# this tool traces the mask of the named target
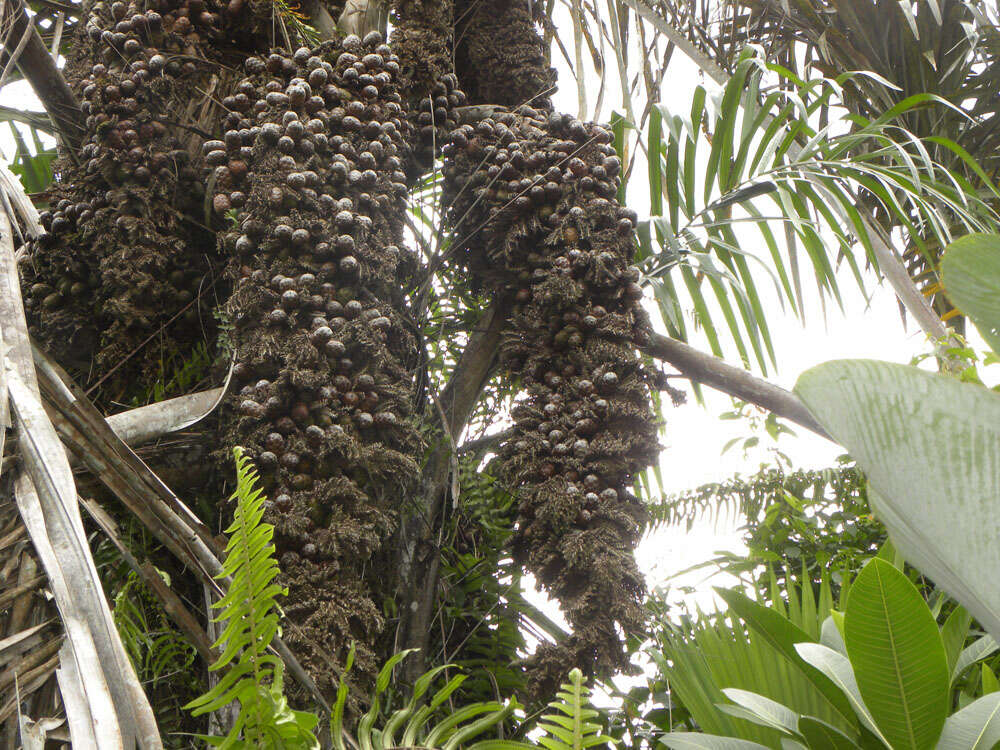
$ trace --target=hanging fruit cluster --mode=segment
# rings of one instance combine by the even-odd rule
[[[606,673],[626,667],[618,627],[629,633],[641,628],[643,580],[632,555],[644,510],[630,490],[638,474],[656,460],[658,446],[649,390],[660,385],[657,375],[643,367],[636,350],[648,337],[649,322],[640,304],[642,293],[633,265],[635,216],[616,202],[620,165],[609,130],[568,117],[524,108],[458,128],[446,150],[445,179],[458,252],[464,252],[468,265],[507,297],[512,309],[499,356],[508,375],[520,377],[524,392],[514,408],[515,434],[500,450],[501,478],[519,498],[520,511],[513,543],[516,556],[560,602],[575,634],[561,647],[543,647],[535,657],[541,675],[556,677],[575,665]]]
[[[218,53],[215,41],[225,33],[226,10],[207,0],[153,0],[141,2],[95,2],[79,32],[67,73],[77,89],[85,117],[86,139],[75,163],[64,157],[49,209],[41,216],[46,233],[32,247],[23,266],[28,311],[36,335],[68,365],[103,373],[139,351],[117,375],[116,397],[137,382],[147,389],[167,357],[185,351],[211,327],[210,288],[215,242],[204,222],[204,181],[194,132],[218,115],[207,89],[217,68],[205,55]]]
[[[246,60],[246,77],[236,85],[222,138],[204,143],[204,160],[214,167],[214,210],[235,220],[221,241],[231,257],[235,288],[229,307],[236,353],[226,443],[243,446],[259,468],[269,498],[268,521],[274,524],[283,578],[291,590],[283,608],[296,627],[285,633],[291,647],[325,691],[337,683],[331,664],[340,664],[351,641],[357,641],[360,667],[375,666],[369,651],[383,619],[362,574],[394,529],[399,496],[416,480],[421,443],[411,421],[415,398],[412,371],[418,359],[401,289],[414,268],[414,257],[402,245],[407,188],[403,169],[410,126],[397,88],[398,60],[376,31],[365,37]]]
[[[457,108],[466,104],[465,94],[457,87],[457,79],[453,71],[454,6],[453,0],[395,0],[395,20],[391,43],[406,77],[402,87],[405,93],[415,136],[410,163],[406,165],[407,173],[413,180],[431,168],[434,158],[458,124]]]
[[[480,0],[455,0],[455,68],[462,87],[472,103],[498,105],[515,108],[525,104],[544,111],[551,109],[550,97],[555,88],[556,72],[547,65],[546,44],[537,32],[531,6],[531,0],[494,0],[486,4]]]

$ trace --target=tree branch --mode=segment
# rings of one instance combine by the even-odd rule
[[[512,427],[500,432],[486,435],[480,438],[468,441],[458,447],[458,453],[461,455],[483,451],[487,451],[513,437],[516,433],[516,429]]]
[[[476,331],[472,335],[440,397],[449,430],[453,439],[457,440],[471,416],[494,365],[506,316],[501,303],[494,303],[485,313]]]
[[[679,370],[687,378],[758,406],[802,426],[827,439],[831,439],[824,429],[814,419],[803,404],[794,394],[753,375],[745,370],[727,364],[720,359],[702,352],[687,344],[655,333],[643,350],[646,354],[670,364]]]
[[[409,605],[410,617],[404,619],[405,631],[398,633],[397,647],[421,649],[403,665],[404,680],[413,680],[425,671],[426,649],[435,603],[440,564],[440,554],[433,536],[438,530],[456,464],[455,442],[468,423],[494,365],[503,328],[506,321],[505,306],[496,301],[485,313],[479,327],[472,335],[438,401],[442,412],[442,430],[451,434],[437,434],[424,469],[424,479],[416,506],[401,528],[400,591],[404,602]],[[427,565],[417,565],[417,559],[427,552]]]
[[[643,350],[648,355],[672,365],[687,378],[758,406],[796,423],[824,437],[829,437],[809,414],[802,402],[792,393],[680,341],[654,334]],[[457,439],[466,425],[492,367],[504,318],[498,310],[492,309],[486,313],[486,327],[472,337],[451,380],[444,390],[440,399],[449,431]],[[111,416],[107,420],[113,431],[127,444],[134,447],[150,442],[189,426],[211,411],[222,395],[223,389],[218,388],[171,399]],[[457,450],[461,454],[491,446],[510,434],[505,431],[462,444]]]

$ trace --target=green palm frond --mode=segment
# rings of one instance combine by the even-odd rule
[[[798,504],[809,505],[833,501],[843,503],[848,500],[853,508],[867,508],[867,487],[863,474],[852,464],[835,466],[824,469],[785,471],[780,468],[766,467],[747,477],[736,475],[728,480],[706,484],[693,489],[666,496],[647,504],[649,514],[646,530],[652,532],[667,526],[684,525],[689,529],[700,516],[707,515],[710,520],[725,516],[757,517],[792,497]]]
[[[660,637],[660,649],[650,652],[682,704],[689,710],[698,727],[707,734],[737,738],[776,748],[781,748],[781,732],[747,719],[725,707],[727,700],[724,690],[735,689],[753,692],[789,707],[798,713],[816,718],[850,736],[858,734],[858,724],[849,706],[831,685],[828,691],[812,669],[793,653],[790,643],[820,641],[833,606],[833,597],[827,581],[823,582],[817,596],[811,582],[793,583],[786,577],[786,583],[773,592],[774,603],[767,605],[751,601],[738,592],[719,591],[731,608],[711,617],[702,615],[679,625],[665,624]]]
[[[444,750],[530,750],[533,746],[524,743],[500,740],[475,740],[488,732],[494,731],[520,707],[516,701],[490,701],[469,703],[452,707],[451,700],[466,678],[465,674],[447,675],[451,671],[456,671],[455,665],[445,664],[429,670],[416,680],[409,698],[401,707],[392,710],[389,689],[395,667],[414,650],[408,650],[397,653],[385,663],[376,680],[368,711],[358,719],[353,732],[349,732],[344,722],[344,710],[349,692],[346,676],[353,665],[354,651],[352,647],[340,681],[337,697],[332,711],[330,728],[335,750],[347,750],[349,735],[361,750],[387,750],[398,747],[420,747]],[[443,676],[446,682],[433,693],[428,693],[436,681]]]
[[[689,49],[702,69],[716,65],[730,72],[737,70],[743,46],[754,43],[767,50],[768,60],[806,79],[860,69],[874,73],[845,80],[839,101],[821,105],[816,115],[821,123],[828,122],[839,104],[854,114],[871,119],[914,96],[931,95],[949,103],[948,107],[922,107],[899,113],[899,124],[922,142],[930,156],[996,206],[992,192],[1000,164],[1000,131],[995,125],[1000,106],[995,93],[1000,82],[1000,26],[996,4],[985,0],[918,0],[912,3],[881,3],[876,0],[811,0],[791,7],[782,0],[726,0],[718,4],[699,0],[632,0],[654,24],[666,25]],[[935,282],[942,244],[927,234],[909,241],[903,255],[912,278],[930,299],[940,316],[953,310]],[[791,91],[795,86],[790,79],[778,84]],[[949,137],[940,143],[936,137],[943,133]]]
[[[845,263],[863,291],[863,266],[878,267],[872,248],[874,227],[861,211],[888,227],[903,226],[909,239],[929,255],[925,241],[946,242],[956,233],[998,226],[998,216],[967,179],[953,174],[934,156],[927,139],[920,139],[901,124],[901,118],[915,111],[949,109],[948,102],[929,94],[914,95],[870,119],[849,113],[823,125],[817,113],[840,105],[847,83],[871,75],[846,73],[837,77],[803,81],[779,66],[766,62],[760,50],[747,48],[728,84],[717,94],[698,86],[689,110],[660,105],[649,130],[652,225],[640,234],[641,268],[653,286],[664,323],[672,336],[683,340],[689,336],[676,304],[678,284],[684,286],[714,354],[724,355],[716,318],[720,313],[744,364],[755,361],[764,371],[776,358],[756,276],[771,277],[776,295],[801,317],[805,298],[803,272],[809,267],[820,298],[841,302],[838,266]],[[937,135],[933,144],[955,151],[961,147]],[[767,249],[763,253],[747,250],[750,245]]]

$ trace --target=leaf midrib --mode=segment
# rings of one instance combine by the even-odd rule
[[[885,593],[885,588],[881,572],[876,567],[875,571],[878,582],[878,591],[882,606],[885,613],[886,629],[889,639],[896,681],[903,706],[903,714],[910,745],[916,750],[917,745],[909,708],[907,693],[904,687],[893,628],[894,621],[891,615]]]

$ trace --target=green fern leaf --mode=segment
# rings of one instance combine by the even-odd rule
[[[273,541],[274,528],[263,521],[265,497],[257,485],[259,478],[250,461],[236,447],[237,486],[231,498],[236,503],[233,522],[226,530],[228,541],[220,579],[231,577],[230,589],[212,606],[220,611],[214,620],[225,624],[215,646],[222,652],[210,670],[226,670],[219,682],[208,692],[186,705],[195,717],[215,711],[235,702],[239,703],[240,711],[227,737],[201,737],[209,745],[227,750],[260,750],[272,748],[314,750],[320,746],[312,732],[319,719],[313,714],[291,710],[283,693],[283,663],[267,649],[281,628],[277,599],[287,591],[275,582],[279,574]]]
[[[606,744],[614,747],[616,743],[612,738],[602,734],[602,726],[589,720],[599,717],[599,713],[590,706],[591,691],[584,683],[582,672],[578,669],[573,669],[569,674],[569,683],[563,684],[554,701],[549,707],[553,712],[542,716],[539,726],[546,734],[537,740],[547,750],[584,750],[593,746]]]

